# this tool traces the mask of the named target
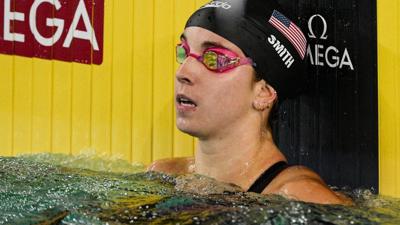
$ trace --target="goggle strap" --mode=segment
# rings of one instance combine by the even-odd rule
[[[244,65],[249,64],[253,66],[257,66],[256,65],[251,58],[240,58],[240,64],[238,65]]]

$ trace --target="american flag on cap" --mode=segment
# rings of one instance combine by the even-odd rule
[[[296,49],[302,59],[304,59],[306,51],[307,42],[305,37],[300,28],[278,11],[274,10],[269,22],[271,24],[283,34],[292,44]]]

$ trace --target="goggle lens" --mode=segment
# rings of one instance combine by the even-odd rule
[[[183,45],[178,45],[176,48],[176,59],[179,64],[182,64],[184,61],[188,56],[186,50]]]
[[[218,54],[214,52],[210,51],[208,51],[203,54],[203,63],[208,69],[215,70],[219,69],[218,64]]]

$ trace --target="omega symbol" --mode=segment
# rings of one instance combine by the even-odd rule
[[[311,38],[317,38],[313,29],[313,22],[316,17],[320,18],[320,19],[323,23],[323,31],[319,39],[326,40],[328,37],[326,33],[327,33],[327,27],[328,29],[327,23],[324,17],[319,14],[316,14],[311,17],[310,18],[308,22],[309,34],[307,35]]]

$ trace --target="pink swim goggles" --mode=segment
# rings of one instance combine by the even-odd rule
[[[210,70],[218,73],[222,73],[242,65],[246,65],[251,64],[249,65],[256,66],[250,58],[244,58],[240,57],[235,53],[227,49],[219,47],[213,47],[205,49],[202,55],[197,55],[193,53],[190,53],[190,49],[186,42],[184,41],[176,46],[176,59],[179,64],[182,64],[186,58],[190,56],[194,58],[198,61],[202,63],[206,68]]]

